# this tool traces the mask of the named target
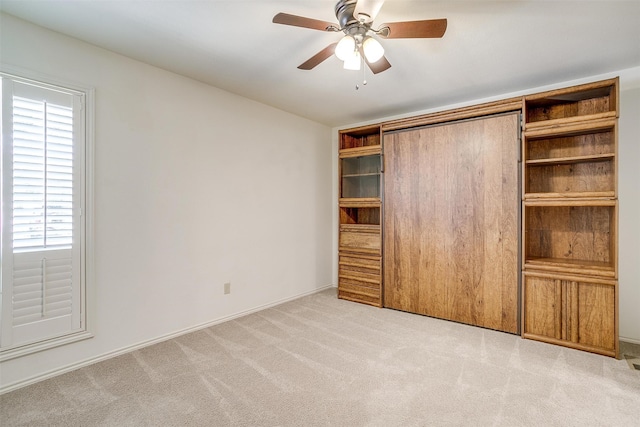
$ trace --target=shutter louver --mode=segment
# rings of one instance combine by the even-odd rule
[[[15,254],[13,274],[14,279],[13,298],[13,325],[18,326],[50,318],[71,315],[72,311],[72,260],[70,249],[47,254],[41,258],[41,252],[34,254]]]
[[[44,247],[45,224],[44,217],[45,212],[44,175],[44,159],[45,129],[44,102],[39,102],[14,96],[13,101],[13,243],[14,249]]]
[[[73,231],[72,211],[73,203],[73,112],[71,108],[55,105],[14,96],[13,123],[14,128],[13,193],[13,246],[15,251],[57,248],[68,248],[72,245]]]

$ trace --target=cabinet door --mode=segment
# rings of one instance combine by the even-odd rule
[[[573,308],[573,315],[577,321],[577,325],[572,325],[572,338],[579,344],[611,351],[615,351],[617,342],[617,334],[615,324],[615,314],[616,284],[603,284],[583,282],[574,282],[573,286],[578,289],[573,290],[576,294],[574,298]]]
[[[609,355],[615,355],[617,344],[616,318],[615,314],[617,282],[612,280],[572,276],[561,276],[535,272],[524,274],[523,319],[524,337],[550,342]]]
[[[563,339],[562,328],[562,318],[563,314],[562,299],[562,280],[526,275],[523,281],[524,285],[524,321],[523,327],[524,333],[546,338],[559,339]]]
[[[384,182],[383,238],[384,306],[423,314],[514,333],[518,332],[518,213],[519,209],[518,178],[519,114],[508,114],[384,134],[385,177]]]
[[[341,198],[380,198],[380,192],[381,157],[379,153],[374,155],[361,156],[357,157],[349,157],[340,159],[341,165]]]

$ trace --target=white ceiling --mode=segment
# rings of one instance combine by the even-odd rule
[[[273,24],[270,19],[280,11],[336,23],[333,0],[0,0],[0,10],[34,23],[142,61],[331,126],[338,126],[411,112],[609,72],[640,65],[640,1],[543,1],[539,0],[467,1],[387,0],[375,21],[374,28],[383,23],[408,20],[448,18],[448,29],[443,39],[403,39],[381,40],[392,68],[375,76],[368,73],[366,86],[362,85],[362,72],[346,71],[334,56],[310,71],[297,70],[297,66],[328,45],[340,38],[339,34]]]

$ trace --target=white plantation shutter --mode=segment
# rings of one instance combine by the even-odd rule
[[[13,246],[14,250],[27,250],[37,248],[70,248],[72,243],[73,165],[73,108],[52,105],[42,101],[36,101],[14,96],[13,103]]]
[[[73,302],[74,298],[73,273],[73,261],[71,255],[71,250],[58,250],[45,253],[37,252],[27,252],[14,255],[13,278],[12,324],[14,341],[18,339],[23,342],[32,342],[51,335],[68,332],[74,329]]]
[[[81,264],[83,129],[79,93],[3,78],[3,196],[1,337],[0,348],[11,348],[73,333],[82,329],[82,271]]]

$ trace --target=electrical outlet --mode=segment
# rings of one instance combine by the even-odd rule
[[[224,294],[230,294],[231,290],[230,288],[231,284],[229,283],[225,283],[224,286]]]

